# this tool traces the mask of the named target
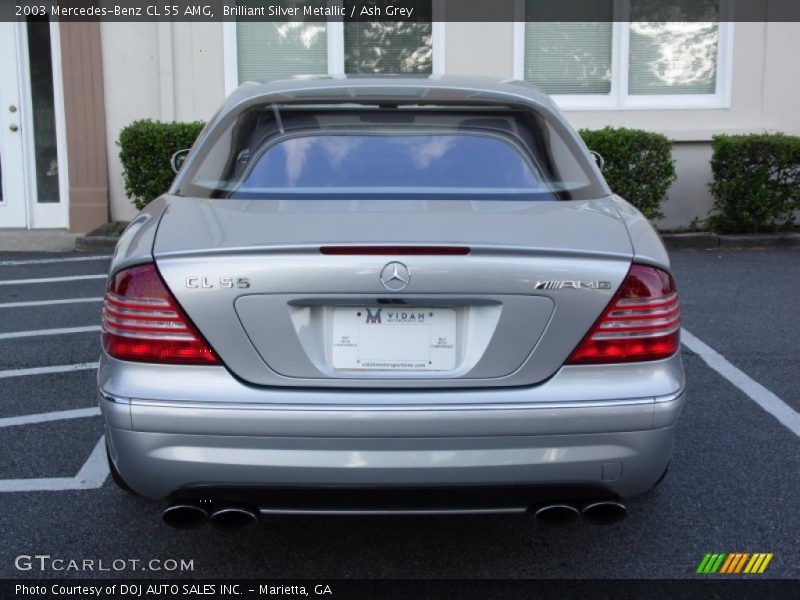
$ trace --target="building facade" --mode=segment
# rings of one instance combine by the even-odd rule
[[[705,0],[688,4],[704,13],[691,22],[647,23],[635,19],[640,0],[592,0],[584,21],[548,23],[535,0],[500,0],[518,20],[493,22],[446,22],[449,5],[458,0],[433,0],[429,21],[411,23],[271,22],[186,22],[0,23],[0,173],[3,197],[0,203],[0,227],[63,228],[84,232],[110,219],[129,220],[136,212],[125,195],[117,143],[120,130],[136,119],[191,121],[208,119],[223,100],[239,83],[303,75],[374,73],[467,74],[532,80],[553,96],[575,127],[632,127],[663,133],[673,140],[678,177],[663,208],[666,218],[658,224],[664,229],[686,228],[694,218],[705,218],[710,209],[711,139],[714,134],[777,131],[800,135],[800,72],[795,63],[800,53],[800,23],[728,21],[735,0]]]

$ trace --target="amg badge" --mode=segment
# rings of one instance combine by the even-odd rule
[[[612,288],[611,282],[603,281],[586,282],[578,281],[537,281],[533,288],[536,290],[550,290],[573,289],[609,290],[613,289]]]

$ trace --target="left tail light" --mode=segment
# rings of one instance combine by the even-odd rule
[[[123,360],[141,362],[192,365],[214,365],[221,364],[216,354],[197,330],[169,292],[154,265],[150,264],[123,270],[116,274],[109,284],[104,300],[102,320],[103,331],[102,335],[103,345],[108,355]]]

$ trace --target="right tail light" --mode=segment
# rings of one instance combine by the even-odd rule
[[[608,307],[567,361],[568,364],[587,364],[618,363],[659,360],[673,355],[678,350],[680,342],[680,315],[679,300],[674,281],[669,273],[654,267],[634,264]]]

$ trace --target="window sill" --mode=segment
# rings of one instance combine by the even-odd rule
[[[663,111],[678,110],[682,111],[689,110],[726,110],[731,108],[730,101],[722,98],[712,97],[675,97],[671,98],[659,97],[640,97],[621,103],[605,98],[594,98],[553,95],[552,99],[561,111],[651,111],[658,110]]]

